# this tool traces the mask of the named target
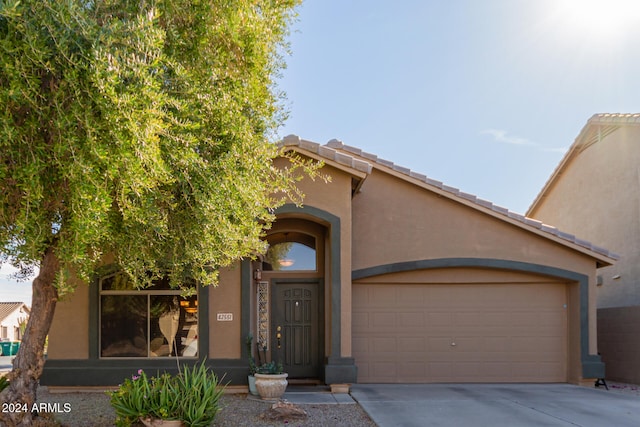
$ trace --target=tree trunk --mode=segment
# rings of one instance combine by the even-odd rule
[[[1,424],[9,427],[18,426],[32,426],[40,424],[37,419],[37,413],[32,413],[33,406],[36,401],[36,394],[38,383],[44,367],[44,349],[46,338],[50,328],[58,298],[58,294],[54,285],[56,275],[59,269],[59,261],[54,252],[54,247],[49,247],[45,252],[40,268],[39,275],[33,280],[32,287],[33,292],[31,312],[21,344],[19,351],[13,362],[13,369],[8,375],[10,385],[0,396],[0,401],[13,405],[7,407],[14,410],[2,411],[0,415]]]

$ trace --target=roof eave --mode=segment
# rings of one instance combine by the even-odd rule
[[[618,259],[617,255],[603,248],[598,247],[586,241],[579,239],[572,235],[563,232],[554,227],[523,215],[512,212],[505,208],[471,194],[466,193],[454,187],[447,186],[441,182],[373,155],[365,152],[355,147],[348,146],[337,140],[331,140],[327,145],[333,148],[344,151],[355,156],[361,157],[372,161],[373,167],[404,181],[408,181],[440,196],[452,200],[533,233],[588,256],[594,259],[598,267],[611,265]]]
[[[429,183],[414,177],[408,176],[388,167],[376,165],[375,168],[386,169],[385,172],[406,181],[410,180],[417,185],[441,196],[457,202],[515,226],[533,233],[591,257],[596,261],[598,268],[611,265],[620,257],[603,248],[597,247],[588,242],[578,239],[574,236],[562,232],[555,227],[543,223],[534,219],[512,212],[507,209],[472,195],[433,180]]]

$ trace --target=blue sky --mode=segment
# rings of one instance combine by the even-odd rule
[[[597,112],[640,112],[640,49],[636,46],[640,33],[632,21],[640,22],[640,9],[636,0],[489,0],[355,1],[307,0],[301,8],[291,39],[292,54],[280,85],[288,94],[289,120],[278,135],[294,134],[321,144],[335,138],[520,213],[524,213],[588,119]]]
[[[291,115],[279,135],[295,134],[321,144],[334,138],[523,214],[588,119],[597,112],[640,112],[640,48],[640,0],[403,0],[395,2],[376,0],[307,0],[301,7],[290,38],[292,53],[279,85],[287,94],[286,106]],[[0,301],[19,300],[30,301],[30,284],[7,279],[8,267],[0,269]]]
[[[31,281],[18,281],[11,275],[16,272],[16,269],[7,264],[3,264],[0,268],[0,302],[24,302],[31,306]]]

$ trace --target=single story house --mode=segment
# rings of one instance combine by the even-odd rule
[[[616,261],[608,251],[546,225],[332,139],[325,146],[289,135],[281,142],[286,149],[325,163],[324,170],[331,182],[304,180],[299,186],[306,195],[303,207],[287,204],[278,209],[276,221],[265,237],[271,247],[264,257],[254,261],[247,259],[221,272],[219,287],[198,289],[198,295],[184,300],[162,283],[146,291],[132,291],[116,272],[99,276],[88,286],[79,286],[72,297],[58,304],[49,337],[49,352],[41,382],[50,386],[89,386],[117,384],[138,369],[175,369],[174,354],[184,361],[203,360],[234,385],[247,385],[248,351],[244,341],[250,332],[270,359],[281,362],[292,380],[316,381],[344,390],[351,383],[507,382],[556,382],[585,383],[601,376],[604,368],[596,349],[596,269]],[[276,159],[279,166],[288,160]]]
[[[607,367],[606,377],[617,381],[640,384],[640,274],[640,224],[639,220],[640,192],[639,168],[640,162],[640,114],[595,114],[587,122],[562,160],[528,210],[528,215],[605,246],[620,254],[620,259],[615,265],[599,269],[597,286],[598,350]]]
[[[18,341],[22,339],[21,325],[26,324],[30,311],[28,306],[22,302],[0,302],[0,341]]]

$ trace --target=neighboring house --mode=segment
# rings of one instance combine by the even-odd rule
[[[323,171],[332,181],[304,179],[299,186],[306,195],[303,207],[287,204],[277,210],[277,219],[266,235],[271,250],[260,260],[239,262],[236,267],[221,271],[219,287],[199,289],[198,295],[184,301],[161,282],[151,290],[133,291],[116,272],[100,274],[89,286],[79,286],[72,297],[58,304],[49,337],[49,354],[41,382],[50,386],[114,385],[138,370],[175,369],[176,362],[170,356],[177,353],[184,361],[203,360],[233,384],[247,387],[248,357],[245,340],[250,331],[261,345],[265,344],[271,359],[282,362],[291,379],[313,380],[343,389],[346,383],[496,382],[558,382],[585,383],[601,376],[604,369],[596,350],[596,269],[615,262],[610,253],[579,239],[334,140],[323,146],[291,135],[282,142],[286,149],[325,163]],[[275,164],[282,168],[288,160],[280,158]]]
[[[26,324],[30,311],[27,305],[21,302],[0,302],[0,341],[18,341],[22,339],[21,325]]]
[[[607,366],[606,377],[614,380],[640,384],[640,114],[596,114],[590,118],[563,159],[529,209],[528,215],[609,248],[620,255],[620,260],[613,266],[600,269],[598,275],[597,305],[598,309],[598,350]]]

